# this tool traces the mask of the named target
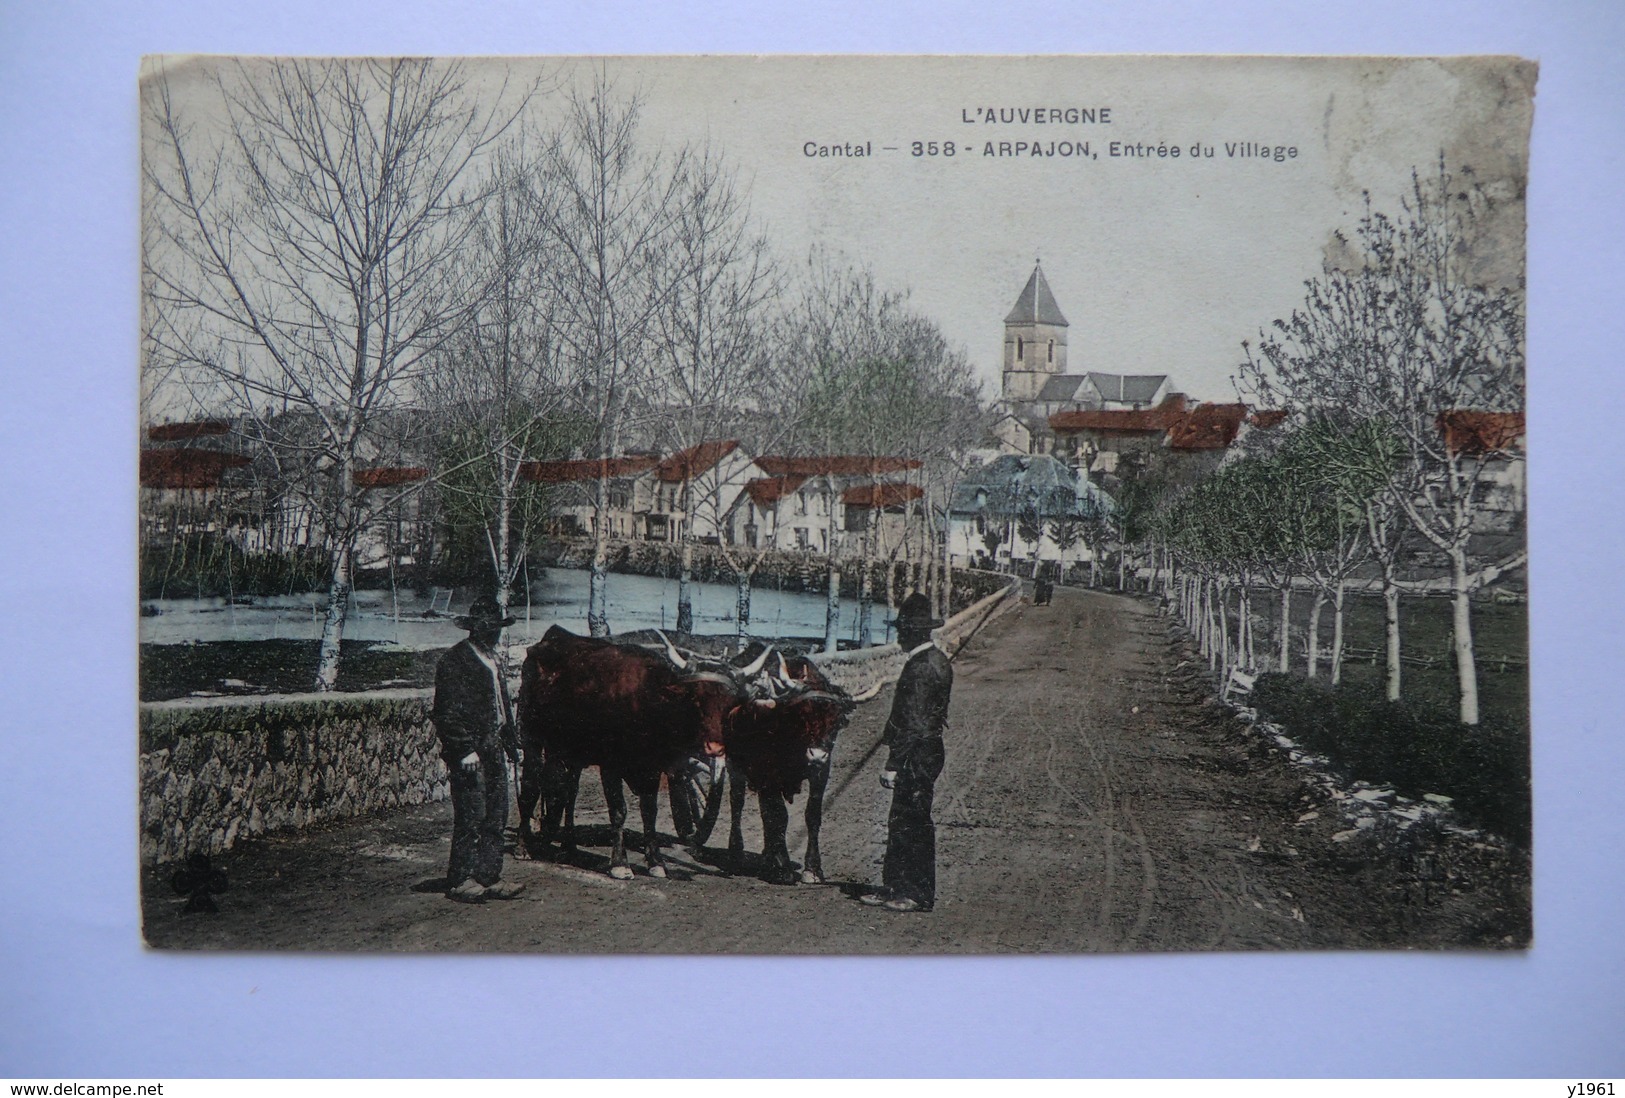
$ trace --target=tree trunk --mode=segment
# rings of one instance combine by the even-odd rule
[[[888,562],[888,580],[886,592],[887,598],[887,639],[890,639],[890,621],[895,617],[896,609],[900,602],[898,598],[899,584],[899,570],[901,570],[901,581],[903,586],[907,586],[909,578],[909,567],[906,561],[900,567],[894,562]],[[913,589],[918,589],[917,583]]]
[[[693,630],[693,613],[691,588],[693,560],[693,545],[685,533],[679,548],[679,582],[676,630],[680,633],[691,634]],[[746,595],[740,604],[747,614],[738,623],[739,635],[743,637],[748,620],[749,598],[747,580]]]
[[[1288,672],[1290,663],[1289,649],[1291,596],[1292,588],[1290,577],[1283,585],[1281,590],[1279,650],[1278,657],[1278,670],[1283,674]]]
[[[1327,601],[1324,591],[1317,589],[1312,605],[1306,641],[1307,678],[1314,679],[1318,677],[1320,625],[1323,609]]]
[[[342,534],[335,548],[332,573],[319,649],[317,672],[314,685],[317,692],[325,692],[335,690],[339,671],[341,643],[352,591],[353,538],[347,534]]]
[[[1227,647],[1224,670],[1228,670],[1229,665],[1242,666],[1247,662],[1247,635],[1250,628],[1251,620],[1249,590],[1245,582],[1238,586],[1236,626],[1234,649],[1234,661],[1229,656],[1231,649]]]
[[[1472,630],[1470,595],[1471,590],[1464,547],[1459,546],[1451,551],[1453,602],[1453,642],[1460,694],[1460,721],[1467,725],[1476,725],[1480,722],[1475,648]]]
[[[1346,586],[1345,581],[1340,579],[1336,587],[1333,598],[1334,614],[1333,635],[1331,657],[1331,684],[1335,686],[1340,684],[1343,661],[1345,614],[1345,602]]]
[[[1228,607],[1228,593],[1224,585],[1220,584],[1217,591],[1218,637],[1216,652],[1217,659],[1216,664],[1222,678],[1227,675],[1231,662],[1230,635]],[[1238,622],[1238,632],[1240,627]]]
[[[1395,702],[1400,699],[1402,673],[1400,639],[1400,589],[1385,577],[1383,594],[1384,600],[1386,667],[1386,699]]]
[[[860,560],[857,643],[859,648],[866,648],[872,645],[872,632],[870,621],[873,598],[873,516],[870,516],[871,524],[865,531],[862,541],[863,549]]]
[[[1372,506],[1368,506],[1366,512],[1369,543],[1379,564],[1384,602],[1386,667],[1385,684],[1387,701],[1398,701],[1401,695],[1402,666],[1400,661],[1401,643],[1399,610],[1400,590],[1396,584],[1394,556],[1383,536],[1383,529]],[[1334,665],[1334,683],[1338,681],[1336,675],[1338,668]]]
[[[741,567],[736,570],[736,639],[739,650],[743,652],[748,636],[748,628],[750,621],[752,586],[752,570]],[[692,621],[690,617],[690,629],[685,631],[691,631]]]
[[[838,649],[838,642],[840,622],[840,596],[841,574],[833,554],[828,558],[827,581],[826,618],[824,649],[825,653],[835,653]]]
[[[588,627],[590,637],[607,637],[610,632],[607,615],[607,580],[609,511],[607,478],[600,476],[598,486],[594,540],[594,550],[590,566]]]
[[[838,546],[837,542],[839,498],[836,481],[832,474],[825,477],[828,505],[826,544],[827,562],[827,591],[824,651],[830,653],[838,651],[840,615],[839,605],[841,574],[837,560]]]
[[[505,487],[498,493],[495,535],[493,542],[494,594],[502,616],[506,616],[509,600],[511,537],[508,519],[511,512],[511,496]],[[507,483],[506,473],[500,473],[504,487]]]
[[[1199,578],[1196,582],[1194,608],[1199,626],[1199,653],[1207,659],[1211,668],[1213,664],[1213,638],[1215,630],[1213,619],[1212,602],[1212,590],[1213,580],[1209,578]]]

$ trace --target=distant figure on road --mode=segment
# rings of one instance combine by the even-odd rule
[[[454,620],[471,635],[448,651],[438,664],[432,715],[449,772],[454,819],[447,885],[449,899],[465,903],[514,898],[525,886],[502,880],[503,832],[508,813],[506,754],[517,754],[517,739],[507,687],[496,653],[502,629],[516,620],[503,616],[495,598],[484,594],[475,600],[467,615]]]
[[[954,672],[946,655],[932,640],[931,631],[944,623],[932,617],[929,598],[918,592],[905,599],[896,622],[899,644],[910,654],[897,683],[892,710],[885,728],[883,743],[890,749],[880,782],[892,792],[881,890],[862,896],[862,902],[898,912],[931,911],[935,898],[935,829],[932,814],[935,782],[945,765],[944,735]]]
[[[1054,583],[1048,562],[1040,562],[1035,572],[1033,606],[1050,605],[1053,597]]]

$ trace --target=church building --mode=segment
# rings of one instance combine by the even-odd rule
[[[1005,453],[1052,453],[1055,437],[1047,420],[1056,412],[1099,410],[1140,410],[1157,406],[1172,395],[1167,375],[1126,375],[1099,371],[1069,372],[1068,324],[1038,263],[1004,321],[1002,391],[992,432]]]

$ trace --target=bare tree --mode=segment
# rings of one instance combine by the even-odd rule
[[[1250,354],[1243,376],[1256,392],[1282,397],[1343,423],[1377,420],[1404,442],[1407,458],[1387,489],[1393,506],[1449,563],[1461,721],[1474,725],[1480,720],[1470,598],[1474,591],[1527,559],[1524,549],[1494,561],[1475,559],[1473,539],[1485,489],[1485,467],[1496,449],[1461,445],[1446,423],[1454,413],[1513,414],[1521,410],[1523,378],[1522,285],[1499,284],[1487,273],[1499,258],[1479,235],[1493,205],[1488,189],[1472,182],[1470,168],[1451,173],[1441,159],[1435,175],[1425,180],[1416,172],[1397,218],[1367,208],[1344,258],[1307,284],[1306,303],[1261,340],[1257,359]],[[1383,567],[1391,634],[1397,631],[1397,581],[1383,545],[1392,535],[1376,527],[1377,514],[1368,512],[1374,551]],[[1390,648],[1390,694],[1397,692],[1397,654]]]
[[[570,91],[564,130],[552,154],[552,170],[561,194],[550,224],[559,259],[552,269],[552,292],[558,304],[558,332],[576,384],[577,405],[586,419],[599,425],[596,447],[601,458],[618,457],[629,416],[650,412],[638,402],[651,375],[659,318],[667,306],[675,281],[662,258],[681,208],[679,182],[686,174],[686,154],[679,153],[671,164],[639,144],[641,97],[621,94],[601,70],[587,88]],[[602,464],[595,499],[594,550],[590,567],[588,624],[593,636],[608,635],[607,589],[610,500],[609,463]]]
[[[936,462],[939,482],[951,483],[949,471],[980,434],[982,415],[977,387],[964,353],[950,347],[934,323],[907,307],[907,293],[883,288],[869,271],[817,250],[811,253],[799,300],[786,321],[780,360],[787,372],[783,391],[792,395],[799,442],[815,452],[905,459],[915,463]],[[829,524],[830,588],[825,645],[833,648],[838,620],[839,565],[836,558],[841,479],[832,473],[826,477],[831,506]],[[859,643],[870,641],[869,610],[873,600],[871,563],[877,550],[878,525],[870,522],[859,537]],[[853,477],[870,483],[881,473],[879,467],[852,470]]]
[[[459,293],[461,258],[478,207],[490,190],[479,169],[487,151],[530,100],[530,91],[475,99],[462,65],[421,60],[281,60],[235,62],[209,74],[206,91],[159,66],[147,70],[143,91],[143,198],[159,224],[143,254],[147,318],[144,370],[180,369],[207,400],[223,405],[267,437],[292,414],[303,423],[295,452],[319,478],[315,499],[333,563],[315,682],[321,691],[334,687],[351,592],[356,538],[368,512],[353,476],[376,426],[407,399],[412,379],[468,318],[472,303]]]
[[[884,356],[886,328],[903,307],[904,295],[880,288],[872,274],[816,248],[809,255],[793,307],[784,315],[778,334],[780,378],[795,424],[793,436],[803,448],[825,455],[849,454],[853,449],[873,454],[870,409],[855,386],[853,368],[858,363],[878,361]],[[829,504],[826,537],[827,566],[826,651],[836,650],[839,630],[841,493],[843,480],[832,463],[823,477]],[[868,576],[861,577],[860,588],[867,594]],[[860,629],[867,629],[866,616],[861,609]]]
[[[466,298],[477,303],[468,322],[418,382],[423,405],[433,408],[439,466],[438,493],[448,524],[478,530],[499,604],[506,611],[510,590],[524,566],[531,541],[540,531],[547,512],[546,488],[524,478],[527,462],[559,456],[586,438],[585,423],[566,413],[567,378],[557,336],[557,303],[548,274],[556,261],[556,244],[548,229],[557,195],[547,156],[527,155],[521,144],[506,147],[496,158],[493,193],[479,213],[467,247]]]
[[[656,378],[668,395],[661,431],[672,450],[687,452],[736,432],[750,394],[759,390],[765,359],[766,308],[777,291],[777,278],[764,238],[752,230],[747,203],[735,175],[716,151],[706,147],[685,158],[679,173],[668,245],[661,251],[662,281],[671,286],[655,319],[659,362]],[[691,582],[697,525],[721,532],[727,506],[742,486],[723,477],[685,475],[678,485],[679,576],[677,630],[693,631]],[[748,578],[742,587],[736,615],[738,634],[743,637],[749,621]],[[725,538],[718,538],[723,554],[738,578],[744,565]]]

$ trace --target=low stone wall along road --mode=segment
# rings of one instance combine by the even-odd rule
[[[1519,946],[1527,943],[1527,863],[1492,841],[1464,841],[1427,857],[1372,841],[1332,841],[1345,828],[1327,794],[1228,709],[1217,704],[1185,637],[1147,601],[1063,588],[1048,607],[1021,606],[988,623],[958,655],[946,770],[938,786],[939,900],[932,914],[895,914],[856,903],[855,896],[877,877],[888,794],[877,783],[884,752],[877,749],[892,690],[861,707],[838,742],[823,831],[825,885],[772,886],[722,869],[727,813],[699,858],[668,846],[669,879],[636,878],[622,883],[607,877],[607,819],[594,773],[584,779],[579,818],[586,844],[577,864],[509,860],[508,875],[529,887],[514,901],[468,906],[450,903],[437,890],[449,847],[450,806],[423,804],[247,842],[215,859],[230,877],[217,914],[183,914],[166,866],[143,870],[145,933],[152,946],[177,948],[719,953],[1080,952],[1140,950],[1368,948],[1390,946]],[[747,845],[759,850],[760,829],[753,799],[747,806]],[[800,855],[801,829],[792,829],[791,855]]]

